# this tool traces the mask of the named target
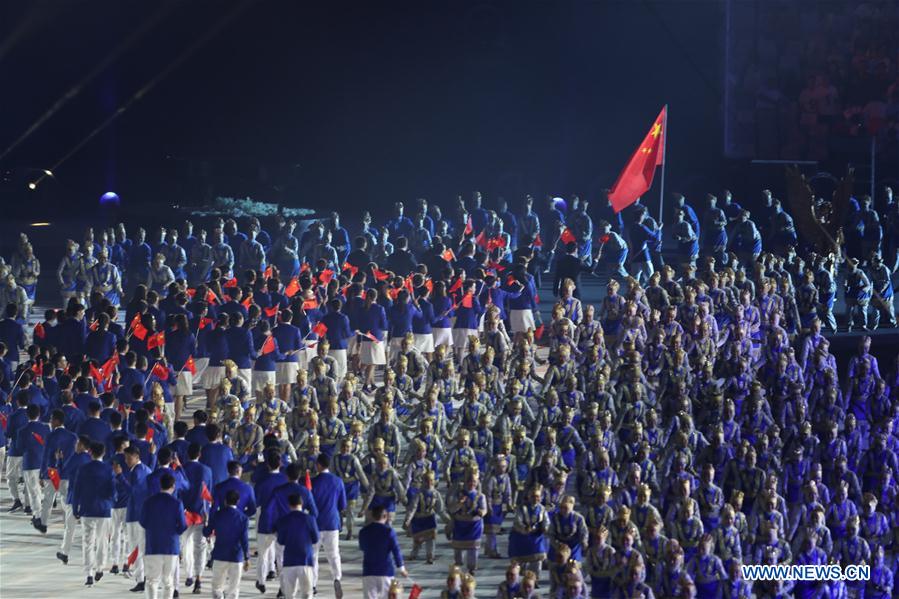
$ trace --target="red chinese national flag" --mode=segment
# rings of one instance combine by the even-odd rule
[[[271,318],[272,317],[276,316],[279,310],[279,309],[278,305],[274,306],[263,308],[263,310],[266,316]]]
[[[207,317],[202,317],[199,322],[199,329],[203,329],[208,326],[211,326],[214,322],[215,321],[211,318]]]
[[[209,490],[207,486],[204,481],[202,486],[201,497],[204,501],[211,502],[213,501],[213,497]]]
[[[36,360],[33,364],[31,368],[31,370],[36,377],[38,377],[42,376],[42,364],[40,360]]]
[[[305,486],[310,492],[312,489],[312,484],[311,479],[310,472],[307,468],[305,475]]]
[[[576,238],[569,228],[566,227],[560,236],[560,241],[565,244],[575,242]]]
[[[302,305],[302,310],[313,310],[318,308],[318,303],[315,298],[305,299]]]
[[[452,249],[446,249],[441,255],[444,260],[450,262],[456,261],[456,257]]]
[[[333,278],[335,274],[333,270],[329,269],[325,269],[319,274],[318,279],[323,285],[327,285]]]
[[[236,278],[237,277],[233,277],[229,280],[224,283],[223,287],[226,288],[234,288],[238,287],[238,282]]]
[[[160,380],[164,381],[168,380],[169,374],[169,370],[165,366],[160,363],[156,363],[150,372]]]
[[[473,232],[473,226],[471,217],[470,215],[467,219],[464,231],[464,235],[468,236],[472,234]]]
[[[37,442],[42,446],[46,445],[45,444],[45,441],[43,437],[39,434],[35,432],[32,432],[32,435]]]
[[[89,328],[92,332],[97,330],[99,325],[99,320],[95,320],[90,323]]]
[[[186,523],[189,527],[198,525],[203,524],[203,519],[202,515],[196,513],[188,510],[184,510],[185,519]]]
[[[208,290],[206,296],[206,302],[210,304],[214,304],[218,302],[218,299],[216,295],[212,290]]]
[[[252,306],[253,302],[253,297],[252,295],[248,295],[241,303],[242,307],[243,305],[248,311],[251,306]]]
[[[535,331],[534,335],[536,340],[540,340],[544,333],[545,329],[545,325],[541,324]]]
[[[119,353],[114,353],[111,358],[110,358],[101,366],[100,373],[103,381],[110,381],[112,377],[115,367],[119,364]]]
[[[197,371],[195,361],[193,356],[189,356],[185,363],[184,367],[187,371],[191,372],[192,375],[196,375]]]
[[[149,426],[147,432],[145,436],[145,441],[149,442],[152,441],[155,434],[155,429]]]
[[[462,283],[463,285],[461,278],[457,278],[456,280],[449,289],[448,292],[450,293],[454,293],[462,288]]]
[[[134,565],[137,560],[139,552],[139,547],[135,547],[133,551],[128,556],[126,564],[129,568]]]
[[[52,467],[48,467],[47,471],[48,478],[56,491],[57,489],[58,491],[61,480],[61,476],[57,468]]]
[[[481,231],[475,238],[475,243],[479,246],[486,248],[488,244],[488,240],[485,231]]]
[[[299,292],[301,288],[299,283],[296,277],[294,277],[285,288],[284,293],[286,297],[291,298]]]
[[[315,334],[319,337],[323,337],[326,333],[328,329],[326,325],[321,321],[312,327],[311,332]]]
[[[264,269],[263,276],[266,280],[272,278],[273,274],[273,268],[270,264]]]
[[[44,339],[46,335],[45,329],[42,323],[39,323],[34,326],[33,337],[40,339]]]
[[[418,584],[413,584],[413,585],[410,591],[409,598],[407,599],[419,599],[424,589]]]
[[[186,292],[189,297],[193,299],[195,297],[196,293],[196,289],[192,288],[187,288]]]
[[[147,349],[149,350],[164,346],[165,344],[165,333],[161,331],[150,336],[147,340]]]
[[[347,262],[346,261],[343,265],[342,269],[345,271],[349,271],[353,277],[356,275],[359,269],[356,267]]]
[[[91,377],[99,384],[104,380],[101,371],[99,370],[91,363],[89,367],[89,372]]]
[[[374,277],[378,281],[382,281],[390,278],[390,274],[377,268],[373,270]]]
[[[264,342],[261,348],[261,354],[265,355],[266,354],[271,353],[275,351],[275,345],[276,345],[274,337],[268,336]]]
[[[539,233],[535,236],[534,242],[533,240],[532,245],[534,247],[543,247],[543,243]]]
[[[656,167],[663,164],[664,153],[667,124],[667,104],[661,111],[653,123],[645,137],[635,151],[610,191],[609,196],[613,209],[617,213],[633,203],[651,188]]]
[[[466,293],[463,297],[461,301],[461,305],[466,308],[473,308],[473,293]]]

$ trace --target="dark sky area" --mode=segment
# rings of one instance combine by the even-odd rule
[[[2,197],[7,201],[24,197],[27,168],[52,168],[119,108],[129,105],[119,117],[59,165],[45,191],[66,206],[92,206],[103,191],[116,190],[126,202],[200,203],[213,195],[244,196],[302,207],[380,208],[390,201],[424,196],[445,205],[458,193],[481,188],[489,197],[580,193],[589,198],[611,183],[663,104],[670,104],[668,181],[685,188],[720,185],[714,174],[722,149],[723,5],[719,2],[610,1],[606,2],[371,2],[311,3],[271,1],[252,2],[53,2],[5,3],[0,20],[0,151],[5,151],[55,103],[105,61],[109,63],[43,124],[0,160],[8,174]],[[128,101],[167,69],[172,69],[135,102]]]

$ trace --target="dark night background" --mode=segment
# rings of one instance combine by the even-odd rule
[[[339,205],[345,212],[423,196],[445,206],[457,194],[481,188],[490,197],[578,193],[590,198],[610,185],[663,104],[670,104],[668,188],[719,189],[726,179],[722,174],[723,6],[722,2],[531,2],[345,3],[329,6],[295,2],[26,2],[3,10],[4,42],[0,47],[0,87],[3,91],[0,150],[4,150],[69,90],[112,54],[111,63],[35,132],[0,161],[7,175],[2,198],[31,219],[37,195],[60,209],[93,208],[102,192],[115,189],[129,208],[141,203],[198,204],[218,194],[317,208]],[[57,180],[45,180],[36,192],[27,192],[28,168],[52,168],[110,115],[181,56],[183,60],[109,126],[53,170]],[[118,54],[115,50],[142,27],[147,30]],[[221,28],[216,23],[239,6],[239,12]]]

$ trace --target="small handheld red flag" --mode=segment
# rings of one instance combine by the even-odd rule
[[[456,280],[449,289],[448,292],[450,293],[454,293],[462,288],[463,283],[462,282],[461,278],[457,278]]]
[[[48,478],[56,491],[59,489],[61,478],[59,471],[53,467],[48,467],[47,471]]]
[[[364,337],[376,344],[380,344],[380,341],[376,336],[371,333],[371,331],[369,331],[365,333],[362,333],[363,337]]]
[[[652,185],[656,167],[663,165],[667,131],[667,106],[664,106],[653,123],[649,131],[636,149],[611,189],[608,196],[614,211],[617,213],[635,202],[640,196],[648,191]]]
[[[534,242],[533,240],[532,245],[534,247],[542,247],[543,243],[539,233],[535,236]]]
[[[305,486],[308,490],[312,491],[312,483],[310,473],[310,472],[307,468],[305,475]]]
[[[276,344],[275,340],[273,336],[268,336],[262,345],[261,350],[261,354],[265,355],[274,352],[276,348]]]
[[[184,513],[187,526],[193,526],[198,525],[203,523],[203,517],[199,514],[185,509]]]
[[[139,547],[135,547],[133,551],[129,555],[126,563],[129,568],[134,565],[138,557],[139,551]]]
[[[199,322],[199,327],[197,327],[201,330],[207,327],[207,326],[211,326],[214,322],[215,321],[211,318],[207,317],[202,317]]]
[[[273,274],[273,268],[270,264],[264,269],[263,276],[266,280],[272,278]]]
[[[98,384],[103,382],[104,378],[101,371],[99,370],[91,363],[89,367],[89,371],[90,375]]]
[[[570,228],[566,227],[561,234],[560,239],[561,242],[566,244],[571,243],[576,241],[576,237],[570,229]]]
[[[0,414],[0,427],[1,427],[5,430],[7,427],[8,418],[5,414],[1,413]]]
[[[291,298],[299,292],[301,288],[299,283],[296,277],[293,277],[290,281],[286,287],[284,293],[286,297]]]
[[[211,502],[213,501],[213,497],[209,490],[207,486],[204,481],[202,486],[201,497],[204,501]]]
[[[312,269],[311,268],[310,266],[307,262],[303,262],[301,265],[300,269],[300,273],[303,273],[308,271]]]
[[[334,275],[334,271],[330,269],[325,269],[319,274],[318,279],[322,285],[326,285],[333,279]]]
[[[195,297],[196,293],[196,289],[192,288],[187,288],[186,293],[192,300]]]
[[[159,379],[159,380],[164,381],[168,380],[169,374],[169,370],[162,364],[157,362],[152,368],[151,373]]]
[[[92,332],[97,330],[99,325],[99,321],[98,320],[94,320],[90,323],[89,328]]]
[[[313,310],[318,308],[318,303],[315,298],[305,299],[302,305],[302,310]]]
[[[483,247],[487,247],[488,240],[486,236],[486,231],[482,231],[475,237],[475,243],[479,246]]]
[[[540,340],[544,333],[545,329],[545,325],[541,324],[535,331],[534,335],[536,340]]]
[[[229,280],[224,283],[223,287],[226,288],[234,288],[238,287],[238,282],[236,278],[237,277],[233,277]]]
[[[514,275],[509,275],[506,280],[506,282],[507,286],[511,286],[514,285],[517,280]]]
[[[42,370],[43,366],[41,360],[35,360],[31,367],[32,373],[37,377],[42,376]]]
[[[44,339],[46,336],[46,332],[44,327],[42,323],[37,323],[34,328],[33,335],[35,338]]]
[[[319,337],[324,337],[328,329],[326,325],[322,322],[319,322],[312,327],[311,332]]]
[[[419,599],[424,589],[418,584],[413,584],[410,591],[409,598],[407,599]]]
[[[219,301],[216,295],[212,290],[208,290],[205,298],[207,303],[211,304],[215,304]]]
[[[103,382],[111,381],[113,373],[115,368],[119,363],[120,358],[118,353],[114,353],[101,367],[100,372]]]
[[[262,308],[266,316],[270,318],[276,316],[280,308],[276,305],[274,306]]]
[[[242,306],[249,310],[249,309],[253,303],[253,298],[252,294],[249,294],[241,303]]]
[[[446,249],[441,255],[444,260],[450,262],[456,261],[456,257],[452,249]]]
[[[611,238],[612,237],[608,234],[603,234],[605,235],[600,236],[599,240],[601,244],[604,244],[608,242]]]
[[[137,338],[143,341],[147,338],[149,331],[139,320],[132,330],[132,334]]]
[[[424,284],[425,288],[427,289],[428,293],[432,293],[433,291],[433,283],[432,279],[427,279]]]
[[[473,230],[473,226],[471,216],[469,216],[466,221],[466,223],[464,231],[464,235],[468,236],[472,234]]]
[[[187,358],[185,363],[184,368],[188,371],[195,376],[197,371],[195,361],[192,355]]]
[[[464,295],[461,301],[462,306],[469,309],[473,307],[473,293],[469,292]]]
[[[149,442],[153,440],[155,432],[155,429],[149,426],[147,432],[145,436],[145,441]]]
[[[359,270],[358,267],[356,267],[352,265],[347,262],[346,261],[343,265],[342,269],[345,271],[349,271],[351,274],[351,276],[355,276]]]
[[[35,440],[42,446],[46,445],[43,436],[35,432],[32,432],[32,435]]]
[[[150,336],[147,340],[147,348],[148,350],[157,348],[165,345],[165,333],[161,331]]]
[[[374,276],[377,281],[381,281],[389,279],[390,277],[389,273],[376,268],[373,271]]]

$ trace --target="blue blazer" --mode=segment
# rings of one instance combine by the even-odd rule
[[[300,495],[303,507],[312,517],[317,519],[318,515],[318,510],[312,493],[302,484],[292,482],[288,482],[278,487],[273,491],[264,508],[266,515],[267,522],[275,523],[283,516],[290,512],[289,497],[295,494]]]
[[[239,563],[245,561],[249,557],[248,540],[249,521],[246,515],[238,509],[228,506],[224,506],[219,510],[213,513],[203,530],[203,535],[208,538],[215,532],[216,542],[211,555],[212,561],[219,561]]]
[[[112,466],[107,463],[91,459],[91,460],[76,470],[73,486],[73,500],[72,504],[75,517],[93,517],[110,518],[113,504],[116,499],[116,490]]]
[[[43,453],[42,465],[41,469],[45,476],[48,467],[53,467],[59,469],[62,476],[62,467],[65,462],[74,452],[78,436],[64,427],[53,430],[47,438]],[[59,450],[63,451],[63,458],[58,460],[55,453]]]
[[[146,500],[140,519],[140,524],[145,530],[146,546],[145,555],[178,555],[180,551],[180,536],[187,528],[183,504],[171,494],[160,492],[151,496]]]
[[[197,461],[188,461],[183,463],[182,468],[186,475],[187,480],[189,484],[189,488],[182,496],[185,509],[198,514],[207,514],[209,509],[209,503],[202,498],[203,487],[205,486],[210,495],[214,488],[211,469],[207,466]]]
[[[227,467],[228,462],[234,460],[234,456],[231,448],[221,443],[208,443],[202,447],[200,462],[204,464],[210,468],[212,472],[212,479],[215,486],[229,478]]]
[[[377,522],[373,522],[360,529],[358,540],[359,546],[363,553],[362,576],[395,576],[395,568],[404,566],[402,554],[395,531],[390,526]]]
[[[347,505],[345,486],[341,478],[329,472],[322,472],[312,479],[312,493],[318,513],[317,524],[321,531],[339,531],[341,527],[341,511],[345,509]]]
[[[238,369],[247,369],[252,368],[252,362],[256,355],[251,331],[245,328],[239,327],[230,327],[225,331],[225,335],[228,345],[229,356],[237,365]]]
[[[18,442],[23,453],[22,470],[41,470],[43,463],[44,450],[51,433],[48,425],[38,420],[28,422],[25,426],[20,429],[18,433]],[[39,441],[37,435],[41,438],[43,442]]]
[[[255,494],[253,487],[247,483],[237,478],[230,477],[216,485],[213,494],[213,512],[224,507],[225,503],[225,497],[228,491],[233,490],[237,491],[239,498],[237,509],[249,518],[254,516],[257,509]]]
[[[277,537],[278,544],[284,546],[283,566],[287,567],[296,566],[313,566],[314,551],[313,547],[319,540],[320,534],[314,518],[310,515],[302,511],[293,511],[281,517],[276,523]]]

